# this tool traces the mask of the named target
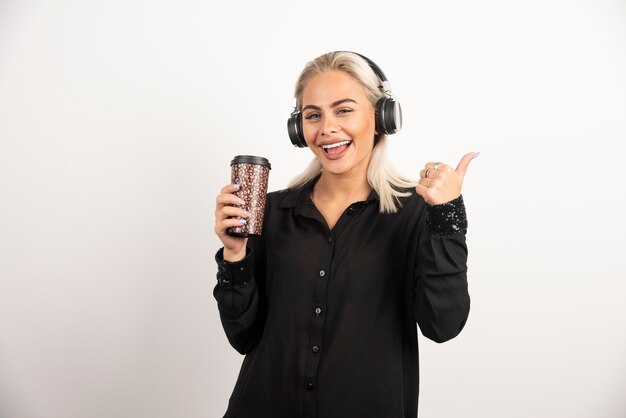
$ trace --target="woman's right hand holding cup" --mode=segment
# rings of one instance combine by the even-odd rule
[[[245,258],[246,250],[247,238],[228,235],[228,228],[240,226],[250,217],[250,213],[245,211],[240,207],[244,202],[233,193],[239,190],[239,185],[229,184],[221,189],[220,193],[216,199],[215,222],[215,232],[222,243],[224,247],[224,260],[231,262],[239,261]]]

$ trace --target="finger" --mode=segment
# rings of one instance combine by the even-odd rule
[[[451,169],[452,168],[448,165],[441,162],[430,162],[425,165],[425,169],[431,168],[432,170],[437,171],[446,171]],[[437,167],[435,170],[435,166]]]
[[[464,177],[470,163],[472,159],[473,159],[479,155],[479,153],[475,152],[471,152],[464,155],[457,166],[457,167],[455,171],[463,177]]]
[[[216,216],[219,220],[231,217],[250,218],[250,213],[241,208],[233,206],[224,206],[218,213]]]
[[[415,188],[417,194],[423,197],[426,202],[428,203],[431,201],[429,195],[431,193],[429,188],[425,186],[418,184]]]
[[[244,203],[243,200],[239,199],[234,193],[240,189],[239,185],[234,184],[230,184],[225,186],[221,189],[219,194],[216,199],[216,212],[221,206],[226,205],[241,205]]]
[[[231,218],[229,219],[225,219],[220,222],[216,223],[215,228],[215,232],[218,236],[222,236],[227,234],[227,229],[231,227],[238,227],[243,225],[247,222],[245,219]]]
[[[442,173],[438,171],[436,171],[432,168],[428,168],[426,169],[422,169],[420,172],[420,178],[423,178],[434,179],[442,177]],[[426,178],[426,176],[427,171],[428,172],[428,176]]]
[[[221,194],[216,197],[216,205],[215,214],[217,215],[222,208],[226,206],[240,206],[245,203],[243,200],[232,194]]]
[[[428,188],[432,187],[435,183],[435,180],[428,178],[423,178],[418,181],[418,184],[424,186]]]
[[[221,194],[228,193],[233,193],[239,190],[240,186],[238,185],[229,184],[229,185],[224,186],[220,191]]]

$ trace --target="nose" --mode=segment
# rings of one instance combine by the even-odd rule
[[[340,127],[337,118],[333,115],[335,114],[331,114],[323,117],[323,122],[321,131],[321,135],[324,136],[335,134],[340,131]]]

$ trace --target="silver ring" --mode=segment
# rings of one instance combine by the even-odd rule
[[[440,162],[435,162],[434,166],[434,170],[437,171],[440,164]]]
[[[433,169],[429,168],[428,168],[425,173],[425,178],[429,178],[428,177],[429,172]]]

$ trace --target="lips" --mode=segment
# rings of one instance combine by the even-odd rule
[[[340,154],[346,150],[351,144],[352,141],[347,140],[345,141],[340,141],[335,143],[323,145],[321,146],[325,153],[329,155],[336,155]]]

